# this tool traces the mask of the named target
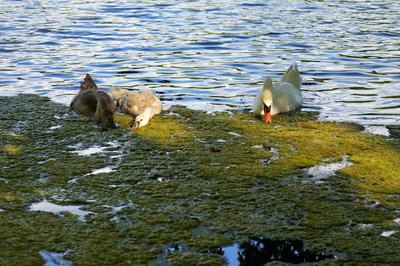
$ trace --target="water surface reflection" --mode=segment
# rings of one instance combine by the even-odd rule
[[[158,92],[166,105],[183,104],[197,109],[220,110],[249,107],[266,74],[277,79],[292,62],[297,61],[304,77],[305,110],[320,110],[322,119],[353,121],[365,124],[398,124],[400,111],[400,59],[399,26],[400,2],[391,0],[377,2],[313,1],[291,0],[283,5],[280,1],[208,1],[200,0],[171,2],[159,0],[134,2],[125,0],[107,1],[55,1],[39,0],[21,1],[1,0],[0,29],[2,33],[0,40],[0,95],[13,95],[17,93],[33,93],[50,97],[56,101],[67,104],[79,88],[80,80],[85,73],[92,73],[99,86],[107,89],[111,84],[129,88],[149,88]]]
[[[245,242],[220,249],[212,250],[211,252],[224,255],[228,262],[228,265],[233,266],[237,265],[246,266],[255,265],[253,266],[264,265],[267,263],[277,261],[294,264],[316,262],[328,259],[335,259],[334,254],[327,254],[323,252],[316,252],[305,248],[302,240],[275,240],[259,237],[254,237]]]

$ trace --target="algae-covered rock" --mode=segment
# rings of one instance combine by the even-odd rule
[[[157,264],[184,265],[217,265],[226,263],[222,247],[254,237],[267,237],[271,239],[302,239],[307,249],[335,254],[337,258],[319,262],[325,264],[400,264],[400,253],[395,250],[399,240],[400,180],[400,158],[398,138],[388,138],[365,134],[359,125],[316,121],[316,113],[300,112],[277,115],[273,124],[266,124],[244,111],[209,113],[176,106],[153,118],[148,125],[134,132],[130,128],[133,118],[122,114],[115,115],[115,121],[121,126],[114,130],[105,130],[89,119],[76,114],[66,107],[37,96],[22,95],[15,97],[0,97],[0,265],[11,265],[18,260],[23,265],[42,265],[41,251],[63,253],[65,259],[77,265],[126,265]],[[65,206],[78,206],[86,214],[84,218],[68,213],[57,215],[48,210],[31,211],[32,204],[43,200]],[[314,169],[330,169],[321,174]],[[169,250],[172,245],[184,248]]]

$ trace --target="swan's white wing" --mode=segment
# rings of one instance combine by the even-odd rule
[[[274,87],[273,92],[273,104],[271,113],[272,115],[284,112],[286,112],[294,110],[300,106],[303,102],[301,94],[301,91],[299,90],[290,83],[286,82],[282,83],[277,87]]]

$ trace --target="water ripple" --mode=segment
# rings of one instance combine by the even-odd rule
[[[67,105],[79,88],[79,84],[85,73],[91,73],[100,87],[107,90],[112,84],[130,88],[149,88],[157,91],[167,105],[184,104],[196,109],[221,110],[250,107],[255,94],[266,75],[278,79],[289,65],[297,61],[302,72],[305,105],[304,110],[319,110],[323,119],[358,122],[365,124],[398,124],[400,120],[400,103],[398,90],[400,81],[400,59],[399,26],[400,2],[391,0],[385,0],[377,2],[315,1],[290,0],[284,6],[278,1],[209,1],[201,0],[170,2],[164,0],[132,2],[127,0],[105,1],[61,1],[38,0],[22,1],[0,0],[1,6],[0,30],[2,34],[0,41],[0,95],[14,95],[18,93],[34,93],[50,97]]]

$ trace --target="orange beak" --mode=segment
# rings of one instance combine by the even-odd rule
[[[264,102],[263,104],[264,118],[266,123],[272,123],[272,118],[271,114],[272,104],[268,105],[267,106]]]
[[[272,123],[272,117],[270,112],[265,112],[264,117],[266,123]]]
[[[132,128],[134,131],[138,130],[140,128],[139,123],[135,123]]]

